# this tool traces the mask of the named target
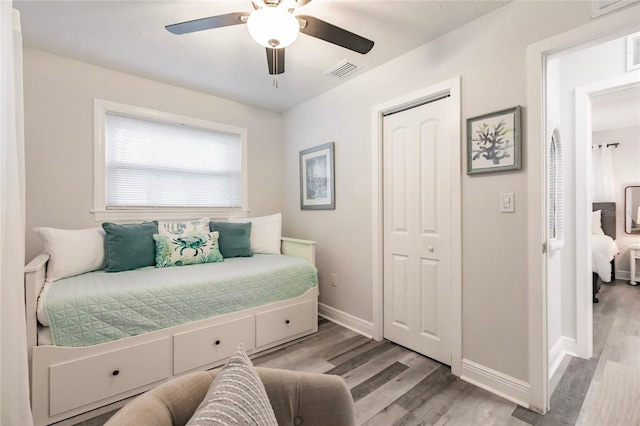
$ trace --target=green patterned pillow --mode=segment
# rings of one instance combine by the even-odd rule
[[[222,262],[223,258],[219,250],[217,232],[213,232],[179,236],[169,236],[157,234],[152,235],[155,242],[155,255],[156,267],[162,267],[179,266],[202,263]]]
[[[173,237],[179,237],[183,236],[210,232],[209,227],[209,218],[203,218],[199,219],[186,220],[174,221],[158,221],[158,234]]]

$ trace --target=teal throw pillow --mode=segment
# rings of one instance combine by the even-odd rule
[[[225,258],[238,257],[249,257],[253,256],[250,243],[251,223],[239,223],[217,222],[209,222],[211,232],[217,231],[219,234],[219,239],[220,251]]]
[[[105,232],[105,242],[106,272],[117,272],[129,270],[147,266],[151,266],[155,264],[155,247],[153,237],[158,231],[157,221],[138,224],[127,224],[103,223],[102,226]]]
[[[152,236],[155,241],[155,260],[157,268],[163,267],[178,266],[203,263],[223,262],[223,257],[219,251],[218,242],[218,232],[212,232],[210,233],[204,233],[179,236],[171,236],[156,234]]]

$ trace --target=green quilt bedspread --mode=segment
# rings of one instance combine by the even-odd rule
[[[74,347],[94,345],[242,310],[299,296],[318,285],[317,269],[305,260],[299,258],[281,255],[255,255],[249,258],[229,258],[220,263],[201,264],[177,267],[161,268],[148,267],[136,270],[114,273],[99,271],[88,273],[54,282],[48,290],[44,302],[45,311],[50,324],[54,345]]]

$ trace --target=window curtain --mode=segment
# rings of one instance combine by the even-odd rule
[[[592,202],[615,202],[615,181],[613,157],[613,147],[603,146],[593,146],[592,151]]]
[[[33,424],[29,399],[28,366],[24,301],[25,225],[24,131],[22,85],[22,42],[19,12],[13,9],[11,1],[0,1],[0,97],[1,101],[0,118],[0,378],[0,424],[10,426],[16,425],[23,426]]]

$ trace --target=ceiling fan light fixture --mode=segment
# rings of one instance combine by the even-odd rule
[[[300,31],[298,20],[289,12],[285,9],[274,7],[263,7],[250,15],[247,21],[247,27],[251,36],[256,42],[265,47],[272,48],[283,48],[292,44],[296,39]]]

